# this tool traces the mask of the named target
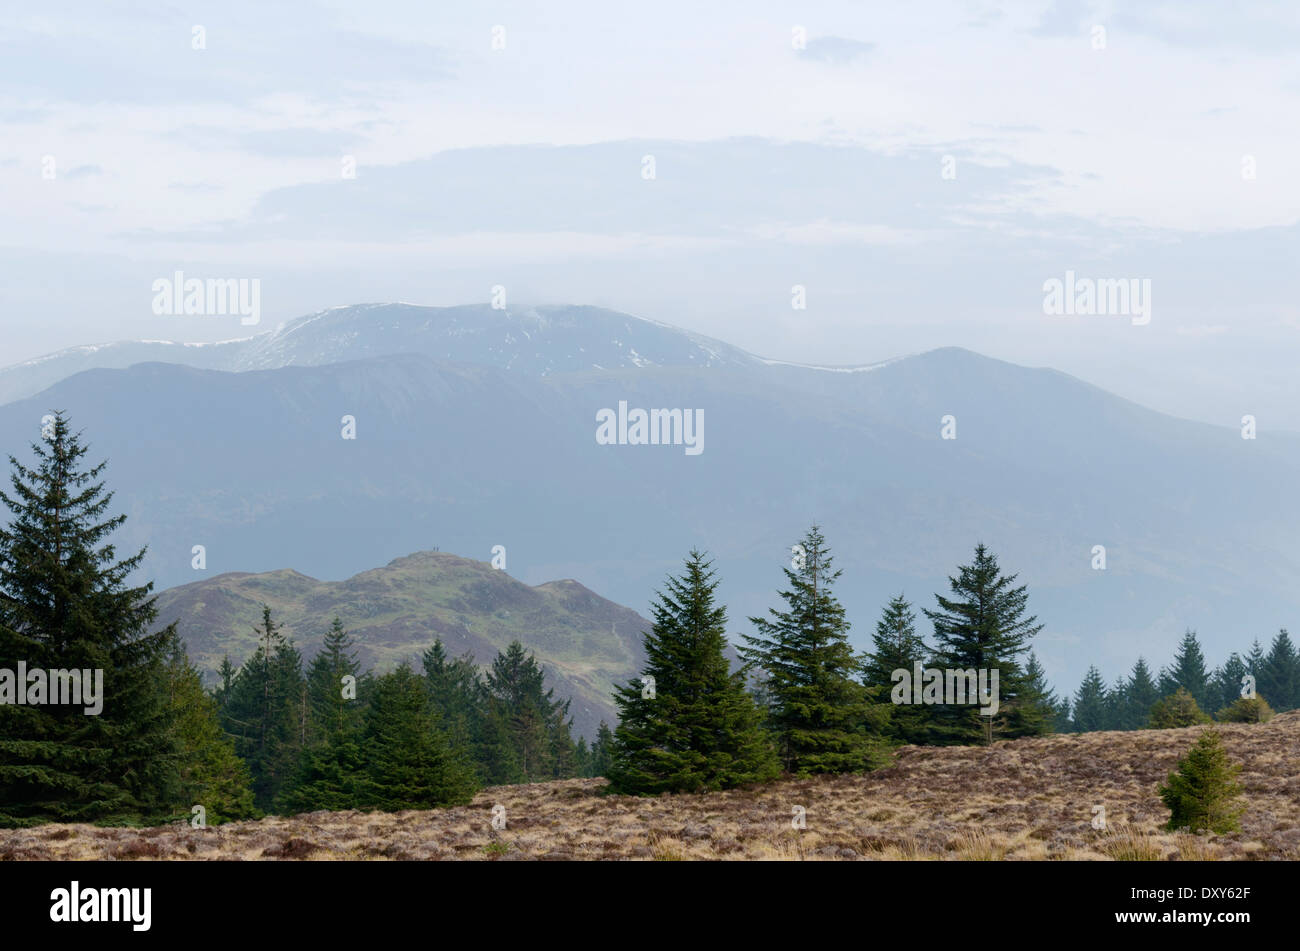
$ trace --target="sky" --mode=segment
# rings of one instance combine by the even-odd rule
[[[1054,367],[1166,413],[1234,426],[1249,412],[1261,429],[1300,430],[1295,370],[1300,350],[1300,5],[1262,2],[776,3],[318,3],[141,3],[98,0],[0,12],[0,366],[70,346],[126,339],[217,340],[243,336],[325,307],[371,301],[456,304],[486,301],[501,286],[511,307],[566,303],[602,305],[709,334],[766,357],[819,364],[856,365],[953,344],[1026,365]],[[243,327],[238,316],[187,318],[153,314],[153,283],[180,270],[188,277],[260,280],[262,325]],[[1048,313],[1045,286],[1074,279],[1139,282],[1150,314]]]

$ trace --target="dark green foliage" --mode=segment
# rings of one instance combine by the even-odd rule
[[[206,823],[214,824],[229,820],[249,818],[256,816],[248,769],[236,754],[232,740],[221,728],[216,701],[204,691],[199,671],[190,662],[177,638],[173,643],[167,668],[168,703],[174,726],[180,772],[180,789],[178,801],[187,817],[190,813],[188,806],[200,805],[204,808]]]
[[[235,738],[236,750],[249,767],[256,805],[269,811],[297,769],[300,755],[305,746],[307,699],[306,682],[302,675],[300,653],[281,633],[280,625],[274,624],[269,607],[263,606],[263,625],[257,629],[258,647],[236,676],[222,714],[224,728]]]
[[[345,631],[339,618],[335,618],[330,629],[325,635],[323,647],[308,667],[306,679],[309,710],[308,743],[312,745],[354,734],[360,723],[363,711],[365,686],[350,635]]]
[[[1057,710],[1057,698],[1047,682],[1045,673],[1034,652],[1031,650],[1024,668],[1024,675],[1018,697],[1004,709],[1006,720],[1006,736],[1033,736],[1056,732]]]
[[[53,821],[134,823],[160,820],[177,807],[184,794],[180,785],[179,760],[167,697],[166,655],[174,629],[148,633],[156,614],[152,585],[129,586],[126,578],[140,565],[145,551],[119,560],[111,539],[126,517],[106,515],[113,496],[99,480],[106,463],[81,469],[86,449],[60,412],[34,449],[36,468],[27,468],[10,455],[12,495],[0,492],[12,518],[0,535],[0,669],[16,670],[20,661],[30,670],[103,670],[103,707],[99,715],[87,715],[81,705],[55,704],[31,705],[0,704],[0,826],[21,826]]]
[[[468,751],[471,755],[476,772],[482,782],[500,782],[493,774],[492,750],[487,742],[487,692],[471,653],[455,658],[449,657],[442,642],[439,638],[423,655],[422,663],[433,706],[453,744]]]
[[[1204,730],[1192,748],[1179,762],[1177,769],[1169,775],[1167,783],[1159,788],[1161,799],[1172,814],[1165,828],[1172,830],[1187,829],[1194,833],[1206,831],[1222,834],[1239,830],[1239,818],[1245,808],[1237,802],[1243,788],[1236,778],[1242,767],[1230,760],[1217,729]]]
[[[1275,713],[1261,696],[1251,698],[1239,697],[1231,704],[1219,710],[1215,715],[1215,719],[1221,722],[1252,723],[1260,723],[1267,722]]]
[[[1160,700],[1153,706],[1149,723],[1150,728],[1155,729],[1181,728],[1211,722],[1209,716],[1204,713],[1186,688],[1179,687],[1176,692]]]
[[[1134,730],[1144,728],[1150,719],[1151,709],[1159,699],[1159,692],[1149,667],[1143,658],[1139,657],[1133,668],[1125,687],[1123,704],[1121,710],[1119,729]]]
[[[883,691],[886,696],[893,685],[893,671],[902,669],[912,672],[916,662],[925,660],[926,648],[921,638],[915,631],[915,614],[909,602],[901,593],[890,600],[876,624],[872,651],[868,654],[863,674],[863,683],[868,687]],[[928,707],[908,704],[892,705],[887,731],[889,736],[898,742],[909,744],[924,743],[928,736]]]
[[[642,678],[616,690],[614,697],[621,716],[615,732],[608,775],[612,791],[635,794],[722,789],[773,779],[780,773],[772,743],[760,726],[760,712],[746,688],[743,673],[731,673],[724,653],[726,609],[715,603],[716,582],[710,565],[698,551],[691,551],[682,576],[669,578],[653,607],[653,629],[644,636],[647,661]]]
[[[568,716],[569,700],[556,700],[553,689],[544,689],[544,670],[519,641],[513,641],[504,653],[499,653],[486,677],[486,727],[487,765],[490,781],[495,783],[534,782],[574,775],[575,764],[570,720]]]
[[[1162,672],[1159,688],[1161,694],[1166,697],[1176,692],[1177,688],[1184,688],[1194,699],[1201,710],[1212,706],[1210,680],[1204,655],[1195,632],[1189,629],[1185,633],[1171,667]]]
[[[423,679],[404,663],[391,673],[376,678],[361,740],[365,764],[357,783],[357,807],[393,811],[469,803],[477,788],[473,771],[464,752],[453,747],[439,723]]]
[[[1219,669],[1215,670],[1212,680],[1211,691],[1212,707],[1219,708],[1230,706],[1242,697],[1243,685],[1243,678],[1248,675],[1247,663],[1234,651]]]
[[[884,764],[887,760],[881,732],[888,721],[888,707],[874,701],[858,679],[863,669],[848,640],[848,625],[843,608],[831,589],[841,573],[833,568],[833,559],[819,529],[814,525],[801,541],[794,569],[784,569],[789,588],[779,593],[786,608],[770,610],[770,618],[750,618],[758,634],[746,637],[742,655],[766,673],[767,720],[785,770],[793,774],[861,772]]]
[[[1061,733],[1071,733],[1076,732],[1073,721],[1071,701],[1068,696],[1061,698],[1056,707],[1054,721],[1054,732]]]
[[[958,576],[949,578],[951,598],[936,594],[937,610],[924,610],[934,626],[934,667],[950,670],[999,670],[1000,705],[1012,708],[1024,689],[1024,673],[1018,660],[1028,649],[1029,642],[1041,629],[1034,616],[1027,616],[1027,587],[1014,585],[1017,575],[1002,576],[995,556],[979,543],[972,564],[959,567]],[[996,732],[1010,729],[1005,716],[1000,724],[993,717],[980,715],[977,704],[936,706],[933,710],[933,736],[938,743],[967,743],[991,740]]]
[[[1287,631],[1283,628],[1275,638],[1267,655],[1263,660],[1257,676],[1257,690],[1276,710],[1283,711],[1294,709],[1300,705],[1300,659]]]
[[[603,719],[599,725],[597,736],[590,748],[590,754],[586,771],[583,775],[594,777],[602,777],[607,775],[610,767],[611,751],[613,740],[613,733]]]
[[[1091,666],[1076,693],[1073,704],[1074,732],[1091,732],[1105,729],[1108,714],[1105,684],[1099,671],[1095,666]]]

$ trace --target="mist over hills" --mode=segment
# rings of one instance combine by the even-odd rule
[[[1053,370],[1021,367],[959,349],[944,349],[861,368],[813,368],[777,363],[661,324],[594,308],[541,308],[518,314],[490,309],[369,305],[325,311],[250,340],[204,348],[166,345],[164,361],[112,368],[133,355],[128,344],[74,357],[109,361],[0,407],[0,441],[22,459],[46,412],[63,408],[84,429],[129,520],[120,547],[149,544],[146,572],[164,588],[232,572],[295,570],[313,578],[345,579],[408,553],[432,548],[486,561],[494,545],[506,546],[509,574],[532,586],[567,577],[639,612],[692,545],[714,554],[733,633],[750,632],[745,618],[772,606],[792,544],[813,519],[822,523],[844,573],[839,592],[863,647],[885,600],[900,591],[925,607],[981,539],[1030,587],[1030,607],[1047,626],[1034,644],[1057,685],[1071,690],[1091,662],[1112,678],[1141,654],[1163,664],[1186,626],[1199,630],[1212,663],[1293,621],[1300,603],[1293,581],[1300,566],[1300,437],[1266,432],[1244,441],[1239,432],[1158,414]],[[680,445],[599,445],[595,414],[622,402],[630,408],[703,409],[703,452],[689,456]],[[14,392],[75,359],[67,354],[0,373],[0,386]],[[193,545],[206,547],[207,570],[191,569]],[[1094,545],[1106,546],[1107,570],[1091,568]],[[941,419],[954,416],[957,439],[941,439]],[[356,440],[341,439],[343,416],[355,417]]]

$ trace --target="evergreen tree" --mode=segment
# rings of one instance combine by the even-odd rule
[[[1181,642],[1171,667],[1163,672],[1160,687],[1161,695],[1168,696],[1176,692],[1179,687],[1184,688],[1195,700],[1199,708],[1204,709],[1211,704],[1210,689],[1210,681],[1203,652],[1194,631],[1188,629]]]
[[[1068,696],[1064,696],[1060,700],[1056,708],[1054,723],[1054,732],[1061,733],[1070,733],[1077,732],[1073,721],[1071,701]]]
[[[1127,703],[1127,684],[1124,678],[1118,676],[1110,689],[1106,691],[1105,699],[1103,723],[1102,729],[1106,731],[1114,731],[1122,729],[1122,724]]]
[[[801,553],[793,568],[784,569],[789,588],[779,594],[786,603],[785,610],[770,609],[770,619],[751,617],[758,634],[745,637],[744,658],[767,673],[766,688],[771,700],[767,716],[785,771],[795,774],[858,772],[884,764],[886,757],[880,733],[888,720],[887,708],[874,702],[856,678],[861,675],[861,663],[848,641],[848,625],[843,608],[831,589],[841,573],[833,568],[833,559],[818,526],[811,527],[798,547]]]
[[[780,773],[772,743],[760,726],[760,712],[746,688],[743,672],[731,673],[725,653],[726,608],[714,602],[717,585],[711,566],[700,552],[692,550],[681,576],[670,577],[652,609],[653,627],[644,640],[647,661],[641,678],[616,689],[614,698],[621,717],[613,739],[608,777],[613,792],[636,794],[724,789],[772,779]]]
[[[1094,666],[1090,666],[1076,694],[1073,705],[1073,718],[1075,732],[1091,732],[1105,729],[1107,716],[1106,687],[1099,670]]]
[[[440,638],[422,656],[423,667],[434,708],[454,746],[469,751],[480,782],[518,781],[518,776],[513,767],[504,773],[509,779],[494,774],[494,749],[488,742],[490,733],[487,721],[487,692],[471,652],[455,658],[449,656]],[[513,753],[508,759],[513,763]]]
[[[232,663],[228,654],[225,654],[218,671],[218,683],[212,694],[219,712],[223,712],[229,699],[238,670]]]
[[[1139,657],[1133,668],[1126,685],[1124,711],[1121,721],[1121,729],[1134,730],[1144,728],[1149,721],[1152,708],[1160,698],[1159,692],[1149,667],[1143,658]]]
[[[1018,697],[1008,706],[1006,735],[1012,737],[1043,735],[1056,731],[1058,703],[1055,694],[1047,682],[1045,673],[1034,652],[1030,650],[1024,670],[1024,676]]]
[[[1218,711],[1214,718],[1220,722],[1251,723],[1261,723],[1266,722],[1272,718],[1274,712],[1262,697],[1239,697],[1231,704]]]
[[[938,610],[924,612],[934,625],[935,666],[949,670],[999,670],[999,705],[1012,707],[1024,688],[1024,675],[1018,660],[1028,648],[1029,641],[1042,629],[1034,616],[1025,617],[1028,596],[1026,586],[1014,587],[1016,575],[1002,576],[996,558],[982,543],[976,546],[974,562],[960,567],[958,576],[949,578],[952,599],[935,594]],[[990,742],[997,727],[993,717],[981,715],[977,704],[944,705],[933,708],[934,734],[939,742]]]
[[[515,639],[504,653],[499,652],[487,676],[487,720],[494,756],[490,756],[494,782],[533,782],[573,775],[572,721],[568,718],[569,700],[556,700],[553,689],[544,689],[544,671],[531,653],[526,653],[522,644]]]
[[[191,805],[202,805],[206,821],[213,824],[228,820],[250,818],[256,815],[248,770],[236,754],[232,740],[221,728],[216,700],[204,691],[200,674],[190,662],[178,637],[172,644],[167,669],[168,701],[178,746],[181,786],[175,810],[189,818]]]
[[[914,671],[914,663],[926,661],[926,647],[915,629],[915,614],[909,602],[901,593],[889,601],[876,625],[872,651],[867,655],[862,682],[869,688],[874,688],[887,697],[895,682],[893,675],[896,670]],[[929,733],[928,708],[922,705],[898,704],[891,708],[887,733],[896,741],[907,744],[925,743]]]
[[[1257,690],[1275,710],[1286,711],[1300,706],[1300,659],[1287,631],[1283,628],[1275,638],[1258,674]]]
[[[426,683],[405,663],[394,671],[375,679],[361,743],[365,764],[357,783],[359,807],[393,811],[469,803],[477,788],[470,764],[462,751],[453,748],[432,707]]]
[[[149,633],[157,614],[151,584],[128,586],[127,577],[143,562],[144,550],[119,561],[111,539],[126,517],[106,515],[113,496],[99,480],[107,463],[81,468],[86,448],[57,412],[34,450],[37,466],[29,468],[10,455],[12,496],[0,491],[0,499],[12,516],[0,534],[0,669],[16,671],[21,661],[30,670],[102,671],[102,709],[96,716],[84,713],[85,705],[40,703],[17,705],[11,695],[0,707],[0,826],[24,826],[53,821],[121,823],[162,820],[181,796],[179,759],[167,696],[165,664],[175,628]],[[29,685],[0,680],[0,695]]]
[[[344,630],[341,619],[336,617],[324,638],[323,647],[309,665],[306,680],[309,709],[310,734],[309,745],[315,745],[354,734],[360,723],[364,705],[358,692],[361,685],[361,670],[350,634]]]
[[[1262,674],[1265,662],[1265,654],[1257,638],[1252,643],[1252,647],[1245,660],[1247,672],[1255,677],[1257,681]]]
[[[1243,679],[1248,674],[1246,662],[1234,651],[1221,667],[1215,671],[1211,690],[1212,702],[1217,702],[1217,708],[1229,707],[1242,697]]]
[[[1153,706],[1149,726],[1153,729],[1164,729],[1181,728],[1211,722],[1209,716],[1204,713],[1186,688],[1180,686],[1173,694],[1160,700]]]
[[[1222,834],[1239,830],[1239,818],[1245,808],[1237,802],[1243,788],[1236,779],[1242,767],[1229,758],[1217,730],[1209,729],[1203,731],[1192,749],[1179,761],[1176,771],[1170,773],[1167,783],[1159,788],[1161,798],[1172,814],[1165,828],[1171,831],[1185,828],[1194,833],[1209,831]]]
[[[236,750],[249,767],[256,805],[263,810],[270,809],[297,769],[302,745],[301,739],[305,686],[301,671],[301,654],[283,635],[280,626],[273,621],[270,607],[263,605],[262,627],[253,629],[258,636],[258,645],[235,679],[223,716],[223,726],[235,739]]]
[[[613,734],[606,722],[602,720],[599,725],[596,740],[592,742],[587,775],[594,777],[602,777],[606,776],[610,767]]]

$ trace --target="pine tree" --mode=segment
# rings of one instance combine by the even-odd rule
[[[818,527],[814,525],[802,540],[794,569],[783,569],[790,588],[779,593],[786,604],[785,610],[770,609],[770,619],[751,617],[758,634],[746,637],[741,653],[749,663],[761,667],[767,674],[766,687],[770,700],[768,719],[785,771],[794,774],[860,772],[883,764],[887,759],[880,734],[888,719],[885,706],[873,702],[857,679],[863,669],[848,640],[848,625],[843,608],[831,589],[841,573],[833,568],[833,558]]]
[[[301,656],[293,644],[285,639],[268,606],[263,605],[261,627],[254,629],[259,645],[235,678],[223,715],[223,726],[235,739],[236,750],[249,767],[256,805],[263,810],[269,810],[299,767],[305,686],[301,671]]]
[[[511,778],[507,780],[494,775],[493,752],[488,743],[489,729],[486,719],[487,693],[471,652],[456,658],[450,658],[440,638],[422,656],[423,668],[434,708],[454,746],[468,750],[480,782],[516,781],[518,777],[513,767],[505,773]]]
[[[1286,711],[1300,706],[1300,659],[1287,631],[1283,628],[1275,638],[1258,674],[1257,690],[1269,703],[1272,708],[1278,711]]]
[[[394,671],[375,679],[361,743],[365,763],[358,782],[358,807],[394,811],[469,803],[477,788],[470,763],[462,751],[453,748],[432,707],[426,683],[405,663]]]
[[[166,654],[175,632],[173,627],[149,633],[157,614],[151,584],[129,586],[126,579],[142,562],[144,551],[118,561],[112,537],[126,516],[106,516],[113,496],[99,480],[107,463],[81,468],[87,449],[58,412],[35,446],[36,466],[30,469],[10,455],[12,496],[0,491],[0,499],[12,515],[8,527],[0,531],[0,670],[16,671],[20,662],[31,670],[102,671],[102,709],[96,716],[84,713],[85,705],[0,703],[0,826],[23,826],[53,821],[121,823],[162,820],[181,796],[178,754],[166,692]],[[10,681],[9,691],[29,686]],[[0,697],[7,689],[0,677]]]
[[[1023,689],[1023,674],[1018,658],[1028,650],[1029,641],[1042,629],[1035,616],[1024,617],[1028,599],[1026,586],[1013,587],[1017,575],[1002,576],[996,557],[982,543],[976,546],[974,562],[959,568],[958,576],[948,578],[953,599],[935,594],[938,610],[924,612],[934,625],[935,666],[949,670],[999,670],[999,705],[1011,706]],[[993,717],[981,715],[977,704],[936,706],[933,711],[935,740],[950,743],[990,742],[997,727]]]
[[[325,636],[322,649],[309,665],[306,680],[311,724],[309,745],[316,745],[354,734],[360,723],[364,704],[358,693],[361,683],[361,669],[350,634],[344,630],[341,619],[336,617]]]
[[[1019,696],[1007,708],[1007,727],[1004,735],[1012,737],[1041,735],[1056,732],[1057,712],[1057,699],[1046,679],[1045,673],[1034,652],[1030,650],[1024,670],[1024,676]]]
[[[1194,833],[1209,831],[1221,834],[1239,830],[1239,818],[1245,808],[1237,801],[1243,789],[1237,778],[1242,766],[1232,762],[1223,746],[1218,730],[1208,729],[1202,732],[1196,744],[1179,762],[1176,771],[1170,773],[1167,783],[1159,788],[1161,799],[1172,813],[1166,827],[1171,831],[1185,828]]]
[[[1061,733],[1072,733],[1077,732],[1073,721],[1071,701],[1068,696],[1064,696],[1060,700],[1056,708],[1054,723],[1054,732]]]
[[[716,790],[769,780],[780,774],[772,743],[760,726],[760,712],[746,688],[743,672],[731,673],[725,653],[726,609],[715,602],[717,584],[710,564],[699,551],[691,551],[683,575],[669,578],[652,609],[653,626],[643,639],[647,660],[642,677],[615,690],[614,698],[621,717],[612,744],[610,768],[606,771],[613,792],[648,795],[666,792]]]
[[[1090,666],[1076,694],[1073,705],[1073,718],[1075,732],[1091,732],[1105,729],[1107,715],[1106,688],[1099,670],[1094,666]]]
[[[1168,697],[1181,687],[1188,691],[1201,709],[1205,709],[1211,703],[1210,692],[1210,681],[1204,656],[1195,632],[1188,628],[1181,642],[1171,667],[1163,672],[1160,687],[1161,694]]]
[[[603,719],[599,725],[596,740],[592,742],[587,776],[602,777],[606,776],[610,767],[613,738],[613,733]]]
[[[1150,719],[1151,709],[1160,698],[1158,689],[1149,667],[1143,658],[1139,657],[1134,666],[1126,685],[1125,695],[1125,707],[1121,722],[1121,728],[1127,730],[1136,730],[1145,727]]]
[[[556,700],[553,689],[544,689],[544,671],[531,653],[526,653],[522,644],[515,639],[504,653],[499,652],[487,676],[487,721],[496,754],[498,776],[515,774],[513,781],[534,782],[573,775],[573,742],[571,736],[572,721],[568,716],[569,700]]]
[[[1243,687],[1243,678],[1248,674],[1246,662],[1234,651],[1220,668],[1215,671],[1211,685],[1212,704],[1218,709],[1230,706],[1240,698]]]
[[[1125,712],[1128,703],[1127,690],[1127,681],[1122,677],[1117,677],[1112,685],[1105,695],[1104,713],[1102,730],[1113,731],[1121,730]]]
[[[925,660],[927,649],[915,629],[915,614],[909,602],[902,594],[891,599],[885,608],[873,634],[873,648],[867,657],[862,680],[867,687],[882,690],[887,697],[895,682],[893,676],[896,670],[914,671],[914,664]],[[898,704],[891,709],[887,732],[896,741],[907,744],[925,743],[929,733],[928,708],[922,705]]]
[[[176,804],[177,810],[188,818],[193,804],[204,807],[206,823],[214,824],[228,820],[250,818],[256,815],[248,770],[236,754],[232,740],[221,728],[216,700],[204,691],[200,672],[191,664],[178,637],[171,646],[167,669],[168,698],[179,754],[181,788]]]

